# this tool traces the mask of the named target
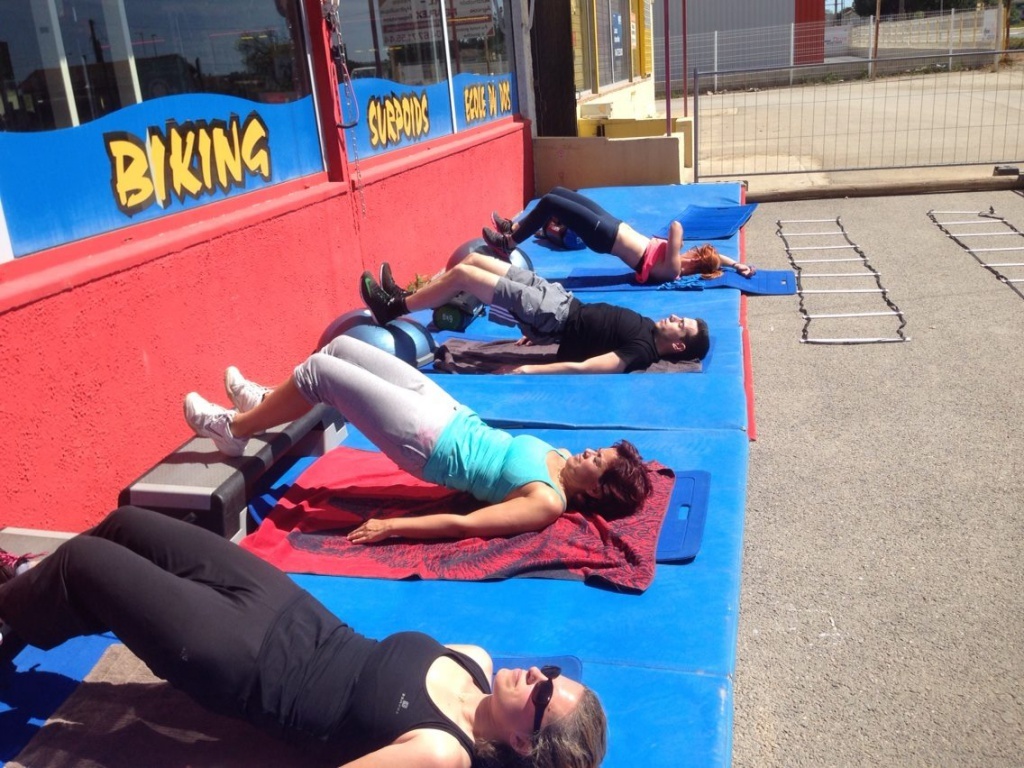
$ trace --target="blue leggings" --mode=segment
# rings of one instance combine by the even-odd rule
[[[556,187],[540,199],[537,204],[518,224],[518,228],[512,233],[512,239],[517,243],[522,243],[547,224],[551,218],[555,218],[578,235],[588,248],[598,253],[611,253],[622,221],[609,213],[585,196],[562,187]]]

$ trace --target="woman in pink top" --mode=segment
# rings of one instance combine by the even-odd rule
[[[721,275],[721,266],[731,267],[746,278],[756,273],[753,266],[739,263],[720,253],[708,243],[682,252],[683,228],[677,220],[670,224],[668,239],[644,236],[585,196],[562,187],[557,187],[541,198],[533,209],[517,223],[493,213],[492,218],[497,230],[484,227],[483,236],[489,247],[506,260],[513,249],[553,219],[575,232],[587,247],[596,252],[615,255],[636,271],[638,282],[670,282],[684,276],[698,274],[710,279]]]

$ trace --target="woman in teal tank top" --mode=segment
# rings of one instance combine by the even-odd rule
[[[286,382],[272,390],[244,379],[235,367],[227,370],[224,384],[236,409],[226,410],[191,392],[185,399],[185,418],[198,435],[211,438],[221,452],[231,456],[242,455],[248,437],[304,415],[317,402],[331,405],[404,470],[417,477],[469,494],[489,504],[468,514],[441,514],[383,520],[369,520],[348,535],[352,542],[366,544],[395,536],[423,539],[509,536],[546,527],[570,507],[578,511],[596,511],[606,518],[621,517],[639,509],[652,489],[642,458],[632,444],[624,440],[612,446],[572,455],[530,435],[515,436],[485,424],[475,412],[459,403],[423,373],[395,357],[355,338],[340,336],[299,365]]]

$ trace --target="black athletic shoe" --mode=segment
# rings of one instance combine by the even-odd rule
[[[512,220],[501,217],[495,210],[491,215],[491,218],[498,232],[502,234],[511,234],[513,230],[513,224]]]
[[[482,231],[483,238],[490,249],[497,257],[505,261],[510,261],[511,252],[515,249],[516,245],[509,234],[501,234],[485,226]]]
[[[370,271],[365,271],[360,280],[360,293],[365,304],[380,325],[384,325],[405,313],[404,308],[404,297],[389,295],[374,279]]]
[[[379,278],[380,286],[385,292],[391,296],[401,295],[406,297],[412,293],[400,287],[395,280],[392,273],[390,266],[386,261],[380,265]]]

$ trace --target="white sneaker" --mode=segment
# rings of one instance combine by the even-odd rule
[[[242,456],[248,439],[234,437],[231,431],[231,423],[236,413],[207,401],[197,393],[191,392],[184,398],[184,413],[186,421],[198,436],[210,438],[221,452],[229,456]]]
[[[271,389],[245,379],[239,370],[233,366],[229,366],[226,370],[224,376],[225,390],[238,412],[243,413],[248,412],[260,404],[266,395]]]

